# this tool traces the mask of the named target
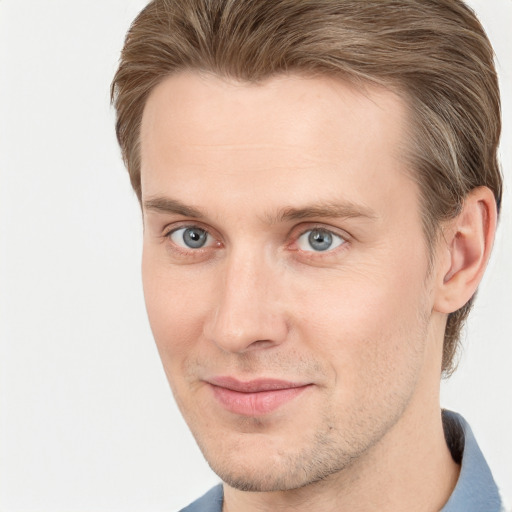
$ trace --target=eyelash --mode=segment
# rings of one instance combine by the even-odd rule
[[[222,243],[217,239],[220,238],[211,233],[211,230],[205,226],[196,223],[194,224],[182,224],[177,226],[175,225],[170,229],[165,230],[162,236],[163,240],[171,250],[179,256],[190,258],[191,256],[196,257],[203,257],[208,250],[222,247]],[[207,236],[212,238],[217,241],[212,245],[203,246],[198,248],[187,248],[179,245],[171,239],[172,235],[181,230],[194,229],[194,228],[205,232]]]
[[[315,254],[328,254],[334,252],[339,247],[347,243],[347,237],[339,234],[330,229],[328,229],[322,226],[317,226],[315,227],[310,227],[304,231],[295,239],[294,243],[298,245],[303,252]],[[305,237],[309,232],[308,240],[309,246],[312,247],[312,242],[311,238],[314,232],[318,234],[328,235],[331,244],[335,247],[330,246],[324,249],[314,250],[306,250],[301,247],[301,239]],[[318,239],[322,244],[322,240],[319,237]]]
[[[301,229],[297,227],[293,228],[288,236],[292,235],[292,241],[286,245],[289,250],[302,253],[304,258],[320,259],[332,256],[340,251],[345,250],[350,241],[350,236],[344,232],[340,233],[330,227],[320,224],[311,224]],[[212,249],[222,248],[223,245],[218,236],[211,233],[211,229],[196,223],[197,224],[183,224],[178,226],[174,226],[164,232],[163,239],[174,252],[181,256],[190,258],[192,256],[204,258],[206,252]],[[208,237],[212,237],[216,242],[212,245],[208,245],[195,248],[187,248],[179,245],[172,240],[172,235],[181,230],[194,229],[194,228],[205,232]],[[319,251],[302,249],[298,246],[299,240],[307,234],[314,231],[326,233],[339,240],[335,247]],[[296,235],[293,234],[298,231]]]

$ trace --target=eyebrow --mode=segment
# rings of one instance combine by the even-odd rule
[[[268,218],[270,223],[276,223],[284,221],[309,219],[318,217],[329,218],[358,218],[360,217],[375,221],[378,217],[374,211],[365,206],[346,201],[341,202],[317,203],[298,208],[290,207],[284,208],[278,211],[277,215]]]
[[[341,202],[326,202],[316,203],[302,207],[286,207],[279,210],[273,215],[267,215],[264,217],[267,223],[272,225],[277,223],[295,220],[302,220],[316,218],[365,218],[370,220],[374,220],[378,218],[375,212],[369,208],[365,206],[346,201]],[[170,214],[176,214],[192,218],[204,218],[206,215],[197,208],[185,204],[178,200],[165,197],[156,197],[143,201],[144,210]]]
[[[164,213],[177,214],[188,217],[195,218],[200,218],[204,216],[199,209],[187,205],[177,200],[164,197],[156,197],[144,201],[143,204],[145,210],[154,211]]]

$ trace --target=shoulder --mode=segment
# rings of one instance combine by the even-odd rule
[[[205,494],[201,497],[186,507],[179,512],[221,512],[223,503],[223,491],[222,484],[219,484],[211,489]]]
[[[455,461],[461,464],[460,475],[456,486],[449,500],[441,512],[499,512],[503,510],[503,506],[497,486],[494,480],[490,469],[478,445],[471,429],[462,416],[449,411],[443,411],[443,423],[446,440]]]

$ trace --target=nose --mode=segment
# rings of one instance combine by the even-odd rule
[[[223,261],[218,276],[219,288],[215,295],[216,303],[212,305],[210,314],[204,325],[204,333],[207,338],[225,352],[240,353],[277,346],[285,340],[288,332],[288,325],[279,290],[282,284],[277,272],[260,256],[241,254],[233,254]]]

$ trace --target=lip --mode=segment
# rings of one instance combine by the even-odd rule
[[[218,377],[206,380],[213,392],[214,397],[224,408],[233,413],[246,416],[254,416],[267,414],[272,412],[294,399],[304,392],[312,384],[292,382],[276,379],[257,379],[249,381],[241,381],[232,377]]]

